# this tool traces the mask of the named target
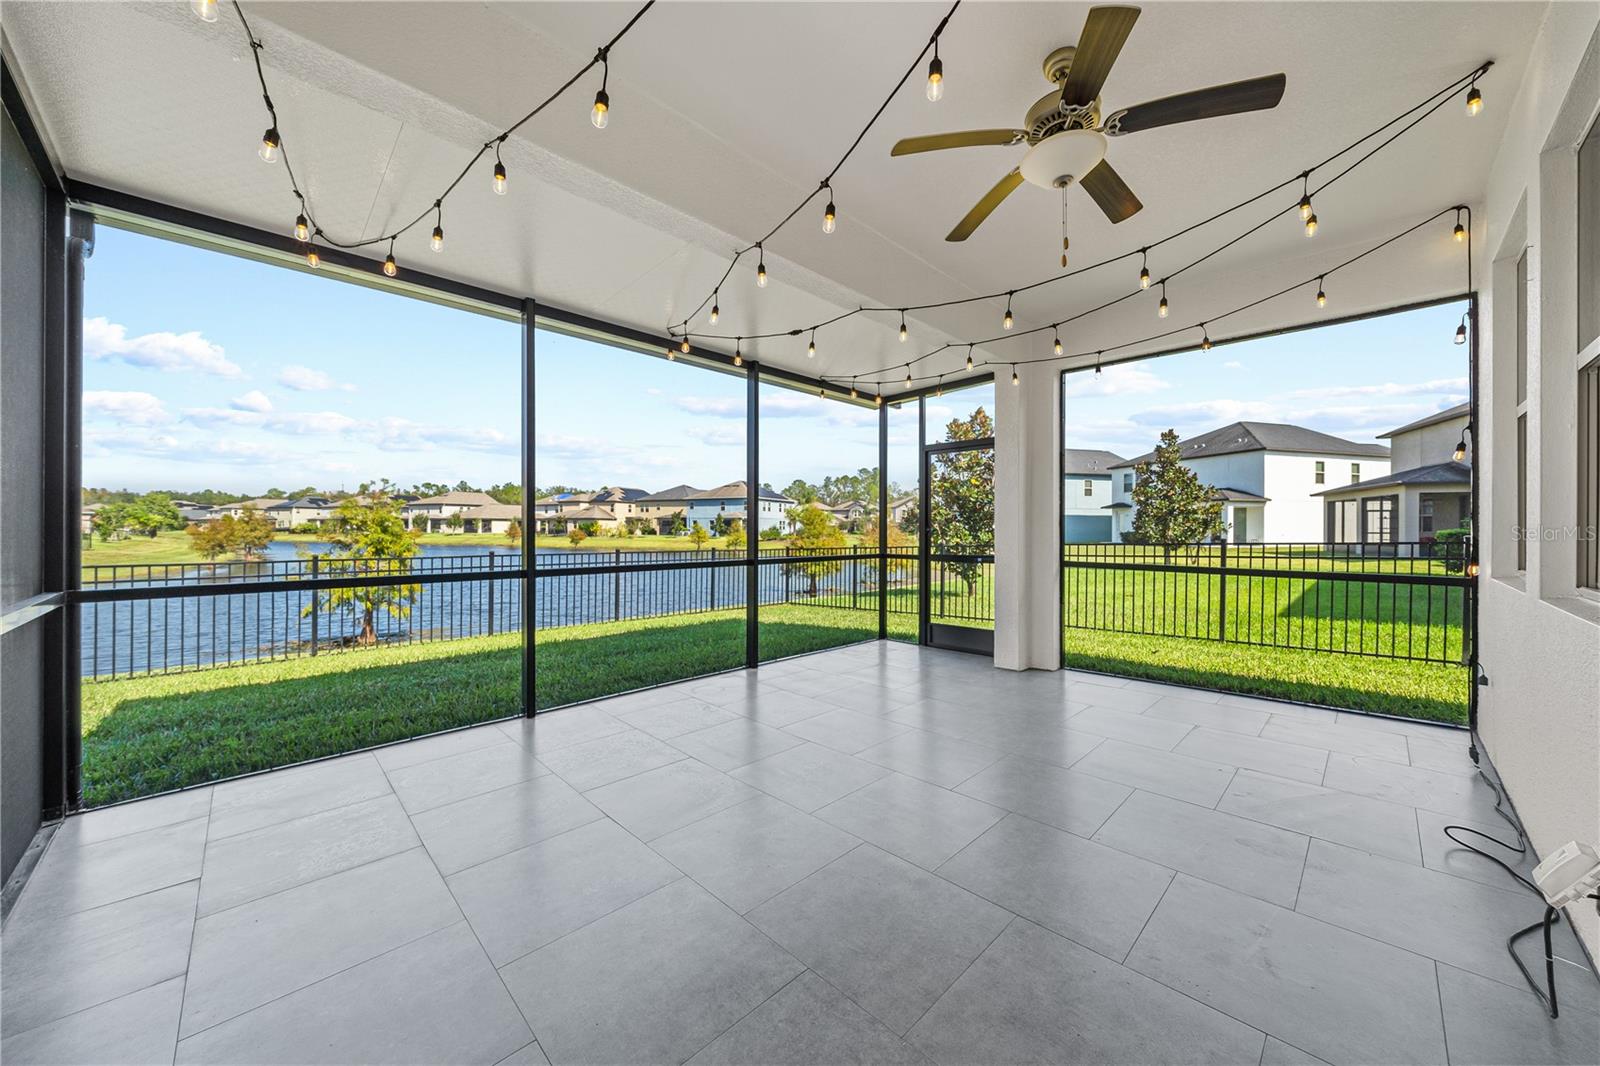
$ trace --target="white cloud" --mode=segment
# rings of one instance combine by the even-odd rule
[[[1368,385],[1332,386],[1296,390],[1289,395],[1300,397],[1326,399],[1383,396],[1413,396],[1445,393],[1454,394],[1464,394],[1468,388],[1468,379],[1461,377],[1428,380],[1424,382],[1404,383],[1391,382]]]
[[[1223,369],[1234,370],[1242,370],[1246,368],[1243,363],[1236,360],[1231,360],[1222,364]]]
[[[134,391],[86,390],[83,395],[83,407],[86,414],[102,416],[110,420],[130,425],[156,425],[172,421],[172,416],[166,411],[161,400],[149,392]]]
[[[679,409],[692,414],[699,414],[722,418],[745,418],[746,405],[743,399],[730,397],[712,397],[680,396],[673,401]]]
[[[1067,397],[1127,395],[1141,394],[1159,391],[1170,387],[1170,383],[1160,376],[1140,367],[1128,365],[1113,365],[1105,368],[1098,374],[1091,372],[1079,372],[1067,376],[1066,393]]]
[[[296,391],[329,391],[333,390],[354,391],[355,385],[337,382],[333,377],[324,371],[298,365],[287,365],[280,371],[277,380],[280,385]]]
[[[270,412],[273,408],[271,401],[261,390],[251,390],[229,401],[233,408],[243,411],[249,411],[261,413]]]
[[[298,436],[312,434],[341,434],[361,428],[364,424],[349,416],[333,411],[309,412],[264,412],[231,408],[191,408],[184,411],[185,418],[194,423],[204,425],[227,425],[258,428],[266,431]]]
[[[226,358],[223,347],[203,338],[197,330],[180,334],[164,331],[129,337],[125,327],[98,315],[83,322],[83,351],[91,359],[115,359],[132,365],[172,372],[199,372],[236,379],[244,374],[241,368]]]
[[[386,450],[430,451],[440,447],[460,449],[470,451],[516,454],[520,451],[518,438],[490,427],[463,428],[452,426],[419,423],[396,417],[381,419],[376,429],[378,446]]]

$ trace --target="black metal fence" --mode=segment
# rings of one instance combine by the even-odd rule
[[[1328,544],[1276,543],[1175,545],[1067,544],[1063,554],[1063,623],[1066,628],[1202,639],[1261,646],[1454,664],[1467,662],[1472,581],[1464,574],[1467,545],[1417,542]]]

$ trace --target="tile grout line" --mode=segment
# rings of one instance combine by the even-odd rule
[[[765,1005],[775,999],[793,984],[812,971],[802,963],[802,970],[783,984],[770,995],[752,1007],[728,1026],[720,1030],[690,1055],[682,1057],[678,1062],[686,1063],[701,1053]]]
[[[1013,912],[1006,910],[1012,917],[1000,928],[983,948],[976,953],[948,985],[935,997],[933,1001],[904,1032],[897,1034],[909,1044],[909,1033],[934,1010],[971,968],[1017,920],[1027,921]]]
[[[215,789],[210,794],[206,817],[207,822],[205,839],[202,844],[200,872],[196,887],[194,914],[190,927],[190,942],[183,975],[183,984],[176,1026],[174,1028],[174,1040],[172,1062],[176,1066],[178,1046],[182,1039],[182,1023],[187,1004],[187,986],[193,960],[194,947],[198,932],[199,910],[201,895],[203,889],[206,855],[209,850],[210,836],[210,820],[215,801]]]

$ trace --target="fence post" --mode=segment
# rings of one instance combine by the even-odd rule
[[[620,557],[621,549],[613,549],[614,565],[617,569],[614,570],[613,593],[613,621],[620,621],[621,609],[621,586],[622,574],[620,569],[621,563]]]
[[[493,575],[495,568],[495,552],[491,549],[488,554],[490,577],[488,583],[487,601],[488,611],[487,633],[491,636],[495,634],[495,579]]]
[[[1226,641],[1227,593],[1226,575],[1227,557],[1227,542],[1225,538],[1220,543],[1219,568],[1218,616],[1217,623],[1217,640]]]
[[[310,654],[313,658],[317,654],[319,631],[320,592],[313,588],[311,606],[311,647]],[[314,581],[318,577],[320,556],[312,553],[311,560],[311,576]]]
[[[708,610],[713,611],[716,609],[716,589],[718,569],[714,566],[709,569],[709,597]]]
[[[850,561],[852,609],[858,609],[860,566],[860,544],[852,549],[852,557]],[[884,590],[879,589],[881,596]]]

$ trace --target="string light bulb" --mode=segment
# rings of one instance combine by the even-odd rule
[[[677,353],[676,348],[670,344],[668,344],[665,349],[665,354],[668,361],[675,361]]]
[[[709,323],[713,325],[717,323],[720,316],[720,309],[717,303],[717,298],[719,290],[713,292],[713,303],[709,315]]]
[[[742,366],[743,363],[741,345],[742,347],[742,338],[736,338],[736,348],[732,364],[736,367]]]
[[[1098,351],[1096,353],[1096,361],[1094,371],[1097,376],[1101,374],[1102,370],[1101,363],[1101,358],[1104,352]]]
[[[1019,376],[1014,363],[1012,366],[1011,385],[1015,386],[1020,386],[1020,381]]]
[[[935,393],[937,397],[942,397],[942,381],[943,375],[941,374],[937,379]]]
[[[398,267],[393,252],[393,239],[391,238],[389,251],[383,263],[382,268],[384,274],[391,278],[396,277],[398,273]]]
[[[1139,276],[1139,285],[1141,290],[1146,290],[1150,287],[1151,279],[1147,264],[1147,250],[1141,249],[1141,268]]]
[[[218,20],[218,8],[216,0],[191,0],[191,8],[194,14],[204,22],[213,23]]]
[[[965,362],[965,369],[970,372],[974,366],[974,362],[972,352],[972,345],[969,344],[969,348]]]
[[[444,244],[444,232],[442,228],[442,208],[440,200],[435,202],[436,215],[436,224],[432,231],[430,239],[430,247],[435,252],[442,251]]]
[[[687,334],[685,334],[680,345],[680,350],[682,354],[688,355],[691,351],[691,346],[689,338]]]
[[[1011,300],[1012,294],[1008,293],[1007,304],[1002,323],[1003,329],[1008,331],[1014,328],[1014,319],[1011,306]]]
[[[768,279],[764,264],[764,249],[759,242],[756,247],[758,252],[758,265],[756,279],[758,288],[766,288]]]
[[[597,91],[591,111],[591,123],[597,129],[604,130],[609,124],[609,96],[605,89],[601,88]]]
[[[904,311],[902,311],[898,336],[901,343],[907,342],[909,335]]]
[[[506,169],[503,164],[497,159],[493,172],[493,186],[494,192],[498,195],[505,196],[507,189],[507,176]]]
[[[935,37],[934,44],[934,55],[929,64],[926,91],[926,97],[931,103],[941,100],[944,92],[944,79],[942,62],[938,54],[938,41]]]
[[[1304,226],[1307,238],[1315,237],[1318,227],[1318,219],[1314,211],[1305,220]]]
[[[1476,116],[1481,112],[1483,105],[1481,92],[1473,81],[1466,98],[1466,113],[1470,116]]]
[[[1463,433],[1452,453],[1452,460],[1459,463],[1465,459],[1466,453],[1466,448],[1465,433]]]
[[[271,163],[275,161],[279,153],[281,138],[278,129],[274,126],[268,128],[263,134],[258,152],[258,156],[265,162]]]
[[[825,208],[822,225],[822,229],[825,234],[830,234],[834,232],[836,227],[836,210],[835,205],[831,197],[831,186],[829,189],[830,198]]]
[[[1203,336],[1200,347],[1202,351],[1209,351],[1212,346],[1212,342],[1209,336],[1205,323],[1201,323]]]
[[[1319,309],[1325,308],[1327,301],[1327,297],[1323,287],[1323,277],[1318,277],[1318,289],[1316,295],[1316,303]]]
[[[913,384],[913,380],[909,363],[906,367],[905,387],[909,389]]]
[[[1063,346],[1057,330],[1054,335],[1053,351],[1056,356],[1061,356],[1063,353]]]
[[[1466,344],[1467,336],[1466,316],[1464,315],[1454,335],[1454,343],[1458,345]]]
[[[850,393],[851,399],[858,399],[858,391],[856,383],[856,379],[852,378]]]
[[[1453,240],[1457,243],[1464,243],[1467,236],[1467,231],[1461,219],[1460,212],[1458,212],[1456,221],[1452,232]]]
[[[1301,221],[1308,220],[1313,213],[1312,201],[1309,192],[1309,171],[1302,173],[1303,187],[1303,193],[1298,205]]]
[[[1168,317],[1169,313],[1169,307],[1164,280],[1160,284],[1162,294],[1159,301],[1158,308],[1158,317],[1164,319]]]
[[[807,354],[807,358],[815,358],[816,353],[815,336],[815,330],[813,329],[808,343]]]
[[[308,248],[306,255],[306,259],[308,266],[314,269],[319,268],[321,264],[320,256],[314,244]]]
[[[883,398],[881,392],[877,392],[875,395],[875,406],[881,407],[883,403]]]
[[[296,218],[293,231],[295,238],[299,241],[304,242],[308,240],[310,235],[310,229],[308,220],[304,213],[299,213]]]

